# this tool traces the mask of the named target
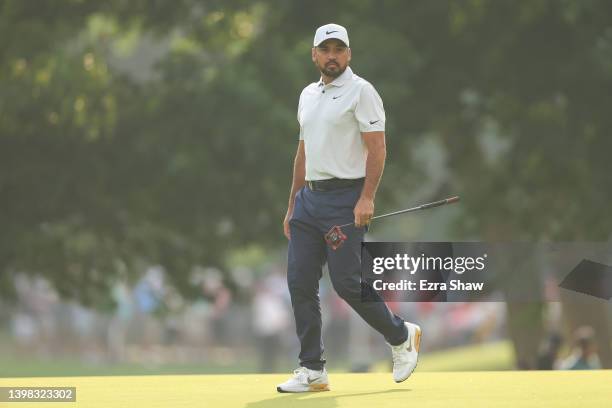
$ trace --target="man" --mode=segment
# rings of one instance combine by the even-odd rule
[[[393,378],[398,383],[408,378],[416,366],[421,331],[417,325],[408,323],[391,313],[384,302],[362,302],[360,271],[361,245],[365,229],[373,215],[375,194],[383,171],[386,154],[385,145],[385,115],[381,99],[372,85],[352,72],[348,65],[351,59],[348,34],[345,28],[336,24],[328,24],[316,29],[312,51],[312,60],[321,74],[320,81],[307,86],[301,93],[298,106],[298,120],[300,124],[300,134],[287,213],[284,222],[284,232],[289,241],[287,278],[301,349],[299,356],[300,366],[291,378],[277,387],[278,392],[329,391],[328,377],[324,366],[320,308],[318,290],[323,265],[327,261],[331,281],[336,291],[367,323],[384,336],[391,346],[393,357]],[[325,244],[324,235],[333,226],[352,222],[356,225],[343,229],[348,239],[336,251]]]

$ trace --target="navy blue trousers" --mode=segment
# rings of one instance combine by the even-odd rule
[[[325,192],[313,191],[306,187],[302,188],[296,196],[294,211],[289,223],[291,237],[289,241],[287,278],[296,324],[296,330],[301,346],[299,357],[300,365],[315,370],[321,370],[325,363],[323,356],[324,350],[321,333],[321,314],[319,296],[319,281],[322,275],[322,267],[327,262],[331,281],[335,290],[369,325],[382,334],[388,343],[395,345],[403,343],[408,336],[403,320],[392,313],[380,298],[376,301],[361,302],[361,276],[360,272],[361,248],[365,229],[352,226],[341,228],[348,238],[335,252],[325,243],[324,236],[332,226],[349,223],[354,220],[353,210],[361,192],[361,185]]]

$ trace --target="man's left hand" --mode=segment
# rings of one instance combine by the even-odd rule
[[[372,217],[374,212],[374,200],[363,197],[360,197],[354,209],[354,214],[355,218],[354,220],[356,227],[362,227],[367,225]]]

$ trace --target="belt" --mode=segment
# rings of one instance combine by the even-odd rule
[[[316,180],[306,181],[306,185],[313,191],[323,191],[321,192],[330,191],[350,187],[362,185],[364,182],[365,178],[353,179],[347,179],[331,178],[333,179],[320,180]]]

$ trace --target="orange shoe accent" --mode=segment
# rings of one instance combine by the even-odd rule
[[[415,347],[417,352],[419,352],[420,343],[421,335],[421,330],[417,328],[416,330],[415,339]]]
[[[309,387],[309,391],[317,392],[322,391],[329,391],[330,389],[328,385],[329,384],[310,384]]]

